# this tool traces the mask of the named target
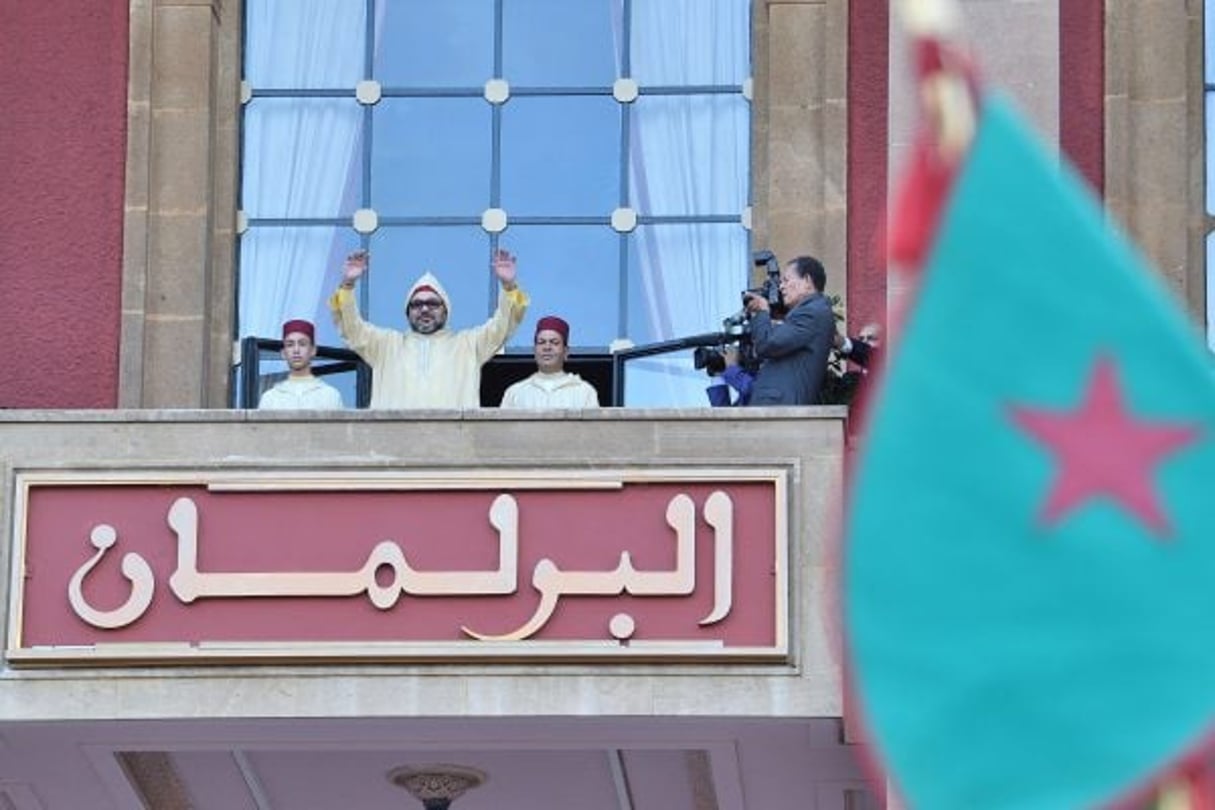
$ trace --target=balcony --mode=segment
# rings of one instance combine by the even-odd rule
[[[854,746],[843,743],[841,676],[834,645],[828,532],[841,486],[846,414],[841,408],[571,412],[368,412],[304,415],[250,411],[9,411],[0,415],[6,555],[13,574],[5,589],[7,639],[0,704],[5,737],[38,750],[77,749],[119,794],[165,757],[181,782],[208,771],[218,783],[269,779],[280,767],[305,779],[308,750],[353,771],[429,759],[432,750],[501,772],[503,749],[517,753],[524,771],[560,751],[608,751],[641,781],[645,751],[653,748],[653,791],[696,760],[721,807],[745,807],[742,790],[772,792],[764,807],[801,807],[798,790],[824,791],[850,806],[865,806]],[[767,757],[818,763],[762,788],[751,764]],[[368,741],[362,756],[347,751],[353,737]],[[254,761],[252,777],[238,765],[249,750]],[[476,808],[475,790],[458,804]]]

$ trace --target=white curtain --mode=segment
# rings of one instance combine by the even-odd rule
[[[648,214],[740,213],[745,204],[749,165],[749,108],[735,96],[643,96],[632,111],[630,178],[634,206]],[[634,236],[651,340],[665,340],[719,329],[722,318],[740,309],[740,290],[747,284],[749,265],[747,235],[740,225],[658,225],[639,229]],[[632,6],[632,72],[642,86],[740,84],[748,66],[750,0],[636,0]],[[634,362],[628,381],[630,404],[704,404],[704,373],[691,371],[686,356]]]
[[[365,0],[249,0],[245,76],[254,89],[291,88],[349,89],[351,99],[267,100],[250,104],[244,122],[244,212],[251,217],[337,217],[358,166],[356,155],[363,111],[353,99],[353,88],[364,72]],[[324,295],[323,287],[334,239],[333,229],[328,227],[250,228],[241,239],[240,336],[276,337],[283,321],[297,316],[315,320]]]

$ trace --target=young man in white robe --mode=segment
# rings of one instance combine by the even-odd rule
[[[502,408],[542,408],[579,409],[600,407],[596,389],[577,375],[563,370],[569,351],[568,341],[570,328],[567,322],[555,316],[545,316],[537,322],[534,340],[534,354],[538,370],[529,377],[512,385],[506,390],[501,403]]]
[[[261,395],[258,407],[264,410],[328,410],[341,409],[343,405],[340,393],[334,388],[313,375],[311,368],[316,353],[314,324],[306,320],[294,319],[283,323],[281,356],[289,368],[288,377],[281,381]]]

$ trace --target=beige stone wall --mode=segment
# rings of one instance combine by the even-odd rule
[[[753,242],[756,249],[771,248],[782,259],[808,253],[821,258],[828,270],[830,291],[843,295],[846,289],[847,67],[848,0],[755,0],[753,15],[754,92],[752,181],[754,204]]]
[[[1206,222],[1203,197],[1203,90],[1202,3],[1197,0],[1106,0],[1106,197],[1111,214],[1125,227],[1199,323],[1205,319],[1205,258],[1203,244]]]
[[[558,413],[509,414],[484,410],[457,415],[372,413],[298,419],[291,414],[253,411],[0,412],[0,515],[13,514],[14,474],[24,470],[186,470],[227,471],[325,469],[443,473],[456,469],[642,467],[729,466],[752,459],[788,471],[790,661],[776,664],[568,665],[414,665],[16,669],[0,661],[0,716],[9,721],[106,718],[450,716],[582,715],[840,717],[842,680],[833,648],[833,618],[828,614],[831,574],[827,535],[842,478],[843,408],[751,409],[745,414],[699,409],[692,411],[604,411],[568,418]],[[13,557],[13,520],[0,527],[0,570],[9,572]],[[0,581],[0,626],[8,628],[9,580]]]
[[[130,0],[130,53],[122,312],[119,383],[121,407],[226,407],[233,327],[235,187],[237,147],[239,0]]]

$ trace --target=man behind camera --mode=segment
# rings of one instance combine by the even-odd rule
[[[753,383],[748,404],[754,406],[818,404],[836,329],[831,305],[824,294],[826,274],[822,264],[811,256],[802,256],[788,262],[781,270],[779,287],[782,299],[788,310],[783,320],[774,322],[767,298],[755,293],[745,293],[745,306],[750,316],[750,335],[754,351],[761,363]]]

